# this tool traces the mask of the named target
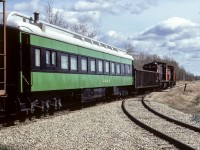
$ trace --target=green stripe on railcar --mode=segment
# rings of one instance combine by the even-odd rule
[[[70,44],[66,44],[66,43],[51,39],[47,38],[34,35],[30,35],[30,44],[33,45],[37,46],[42,47],[58,50],[64,51],[66,52],[70,52],[76,54],[78,54],[78,46],[75,46]]]
[[[117,76],[97,75],[77,74],[68,74],[58,73],[32,72],[32,86],[31,88],[32,92],[36,91],[40,91],[59,90],[72,89],[91,88],[103,87],[116,86],[123,86],[132,85],[133,81],[133,78],[130,76]]]
[[[123,58],[109,54],[108,54],[101,52],[89,49],[66,43],[51,39],[34,35],[31,35],[30,38],[30,44],[33,45],[41,47],[50,48],[50,49],[59,50],[65,52],[66,52],[83,55],[96,58],[103,59],[111,61],[119,62],[127,64],[132,64],[132,60],[124,58]]]
[[[78,54],[92,57],[103,59],[104,55],[102,52],[100,52],[96,51],[81,47],[79,47],[79,53]]]

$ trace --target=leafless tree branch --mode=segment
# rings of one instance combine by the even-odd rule
[[[44,8],[46,19],[47,22],[54,25],[65,28],[65,29],[69,29],[74,32],[91,38],[95,38],[97,35],[97,30],[95,29],[90,29],[87,24],[71,24],[67,23],[64,19],[64,17],[61,11],[55,10],[54,9],[52,2],[49,1],[48,0],[44,6]]]

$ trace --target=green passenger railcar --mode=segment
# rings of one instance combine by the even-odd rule
[[[56,109],[60,108],[62,104],[83,103],[99,99],[108,98],[115,96],[122,96],[132,92],[134,86],[133,65],[133,58],[124,51],[118,48],[112,46],[68,31],[63,29],[38,20],[37,12],[34,20],[24,15],[14,12],[7,14],[7,51],[8,55],[7,64],[7,82],[8,80],[7,88],[8,98],[6,106],[12,103],[17,103],[17,108],[21,111],[28,111],[40,109]],[[11,110],[17,109],[13,107],[8,108]]]
[[[125,86],[132,85],[133,79],[131,72],[132,64],[132,60],[123,58],[109,54],[78,46],[43,37],[36,36],[34,35],[30,35],[30,44],[32,48],[32,56],[37,58],[35,50],[40,50],[40,59],[41,65],[36,67],[33,61],[31,75],[31,84],[32,82],[31,90],[32,92],[41,91],[59,90],[68,89],[74,89],[106,87],[121,86]],[[76,62],[74,70],[70,70],[70,66],[66,66],[68,70],[64,71],[65,69],[62,70],[60,62],[61,62],[61,55],[66,56],[67,60],[74,58]],[[105,63],[102,67],[102,72],[99,72],[99,67],[101,67],[97,64],[101,62],[109,62],[109,69],[107,73],[103,70]],[[52,61],[52,51],[56,56],[56,60],[55,64],[53,64],[47,60]],[[85,60],[86,66],[85,71],[81,68],[83,64],[81,64],[81,59]],[[92,66],[91,61],[94,61],[94,70],[90,70]],[[116,72],[116,65],[119,65],[118,75]],[[71,65],[73,65],[72,62],[74,60],[71,60]],[[41,62],[42,58],[45,62]],[[113,71],[111,74],[112,68],[114,67]],[[121,71],[124,67],[124,72]],[[50,56],[51,59],[46,57]],[[122,69],[120,67],[124,66]],[[70,65],[70,62],[67,64]]]

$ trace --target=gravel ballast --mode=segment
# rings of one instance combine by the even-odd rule
[[[2,146],[9,149],[21,149],[19,150],[28,149],[35,150],[42,149],[40,150],[46,149],[50,150],[81,149],[120,149],[160,149],[160,145],[155,143],[163,143],[164,146],[166,141],[159,141],[160,139],[155,138],[154,135],[142,129],[127,118],[127,117],[123,112],[121,108],[121,101],[117,101],[115,102],[109,103],[82,109],[62,115],[46,119],[40,119],[24,125],[24,124],[6,128],[2,128],[0,131],[0,148]],[[157,140],[160,142],[155,142]]]
[[[21,125],[7,128],[0,131],[0,145],[10,148],[19,149],[29,149],[33,150],[44,149],[52,150],[57,149],[158,149],[159,147],[152,141],[148,139],[148,136],[143,136],[146,135],[146,131],[142,129],[130,121],[122,111],[121,108],[121,101],[117,101],[110,103],[101,105],[83,109],[64,115],[58,116],[48,119],[42,119],[32,123],[25,125]]]

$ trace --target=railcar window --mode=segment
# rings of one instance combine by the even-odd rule
[[[102,73],[103,71],[103,62],[104,61],[100,60],[98,62],[98,72]]]
[[[91,63],[91,71],[94,72],[96,71],[96,61],[92,59],[90,63]]]
[[[117,64],[116,68],[117,74],[120,74],[120,64]]]
[[[52,52],[51,55],[51,59],[52,65],[55,65],[56,67],[56,52]]]
[[[87,58],[81,58],[81,70],[83,71],[87,71],[87,65],[88,67],[87,62]]]
[[[115,74],[115,63],[112,63],[111,66],[112,69],[111,70],[112,74]]]
[[[121,64],[121,74],[124,75],[125,71],[125,69],[124,64]]]
[[[127,65],[127,72],[129,76],[131,73],[131,66],[129,65]]]
[[[72,71],[77,71],[78,69],[78,64],[77,57],[75,56],[71,56],[70,59],[70,67]]]
[[[69,63],[68,59],[68,55],[61,55],[61,69],[68,69],[68,65]]]
[[[49,66],[50,62],[50,51],[46,51],[46,64],[48,64]]]
[[[107,60],[105,63],[105,73],[109,73],[110,72],[110,68],[109,63]]]
[[[40,49],[35,49],[35,65],[36,67],[40,67],[41,55]]]

